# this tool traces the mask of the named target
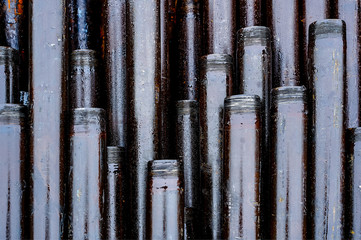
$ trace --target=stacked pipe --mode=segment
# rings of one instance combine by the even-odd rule
[[[292,239],[360,239],[361,211],[359,192],[360,184],[360,58],[361,54],[360,27],[360,0],[244,0],[240,1],[230,0],[60,0],[0,0],[0,191],[0,239]]]

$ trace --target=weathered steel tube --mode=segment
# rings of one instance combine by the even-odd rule
[[[146,196],[147,164],[149,160],[158,159],[160,146],[159,135],[159,128],[161,112],[160,103],[161,68],[160,25],[160,0],[129,0],[127,3],[127,59],[128,88],[127,96],[128,118],[127,132],[128,138],[128,157],[130,166],[131,180],[131,215],[132,215],[130,228],[131,232],[129,238],[136,239],[144,239],[146,232],[145,228],[146,224]]]
[[[271,33],[269,28],[261,26],[253,26],[240,29],[237,33],[237,69],[240,86],[240,94],[255,94],[259,96],[261,101],[262,135],[262,153],[263,157],[261,166],[262,184],[263,191],[261,203],[261,209],[263,216],[270,216],[270,202],[268,199],[270,187],[270,165],[268,155],[269,157],[269,122],[270,90],[272,87],[272,60]],[[267,222],[269,218],[262,218],[262,221],[265,221],[263,229],[266,229],[269,225]]]
[[[163,159],[170,157],[170,146],[171,148],[170,139],[170,110],[171,88],[171,76],[170,72],[171,70],[170,48],[172,31],[171,26],[172,26],[170,8],[169,10],[170,0],[160,0],[160,55],[161,64],[160,68],[161,70],[160,87],[159,85],[160,90],[159,101],[160,106],[159,129],[158,127],[159,135],[159,157]]]
[[[235,0],[225,0],[221,1],[215,0],[203,0],[203,9],[202,13],[203,19],[203,28],[204,54],[227,54],[233,57],[235,53],[236,31],[236,14],[237,8]]]
[[[232,56],[220,54],[212,54],[202,57],[201,62],[200,92],[199,105],[200,132],[201,176],[201,183],[202,197],[201,201],[202,209],[202,227],[201,238],[210,239],[219,239],[221,236],[221,200],[222,196],[221,187],[221,173],[223,158],[222,154],[223,142],[223,110],[224,98],[231,95],[232,91],[232,73],[233,63]]]
[[[101,1],[97,0],[68,0],[69,22],[69,31],[70,43],[69,47],[71,52],[77,49],[99,49],[100,43],[99,27],[100,25]]]
[[[14,48],[0,46],[0,104],[11,103],[19,103],[20,99],[19,92],[19,77],[18,73],[19,69],[18,60],[18,53]]]
[[[20,68],[18,69],[20,78],[19,79],[19,90],[27,93],[29,92],[28,77],[28,34],[29,21],[28,20],[28,11],[29,1],[19,0],[13,0],[9,1],[5,0],[0,0],[0,29],[2,29],[0,36],[0,46],[7,46],[12,48],[18,51],[18,56],[16,64],[17,66],[19,64]]]
[[[126,185],[125,170],[126,162],[125,153],[125,149],[120,147],[112,146],[107,146],[107,185],[105,195],[106,222],[107,232],[106,238],[114,240],[119,239],[126,239],[126,224],[127,222],[125,213],[126,193],[125,189]]]
[[[347,165],[348,174],[346,180],[348,184],[348,190],[346,210],[346,218],[344,226],[345,228],[345,238],[350,239],[359,239],[361,236],[361,197],[360,193],[361,179],[361,127],[356,128],[348,129],[347,134]]]
[[[361,85],[360,87],[361,75],[361,31],[360,27],[361,19],[361,0],[337,0],[337,12],[338,18],[343,20],[346,24],[346,63],[347,61],[346,70],[347,73],[346,78],[346,125],[347,128],[355,128],[360,126],[360,118],[361,110],[360,93]]]
[[[181,171],[178,160],[154,160],[149,162],[148,167],[149,171],[148,179],[147,202],[147,232],[146,239],[152,239],[163,240],[170,239],[183,239],[183,225],[184,203],[182,172]]]
[[[25,106],[14,104],[0,104],[0,150],[1,154],[0,161],[1,168],[0,175],[0,189],[1,193],[0,198],[0,239],[25,239],[26,209],[25,188],[26,182],[25,171],[25,166],[27,158],[27,112]]]
[[[30,239],[55,239],[64,238],[64,226],[65,214],[64,209],[65,177],[66,145],[65,128],[67,120],[67,85],[68,69],[67,58],[68,25],[66,19],[67,5],[65,0],[33,0],[29,1],[30,15],[29,39],[30,51],[29,63],[31,120],[30,143],[30,153],[32,168],[31,209]]]
[[[224,148],[223,171],[223,216],[222,239],[261,239],[261,213],[260,209],[261,199],[261,171],[260,167],[262,155],[261,152],[262,138],[261,113],[260,98],[256,95],[234,95],[225,99],[224,104]]]
[[[180,162],[180,166],[183,170],[184,180],[184,203],[185,207],[184,224],[184,239],[200,239],[199,230],[200,227],[198,219],[200,203],[200,174],[199,151],[200,151],[199,144],[199,105],[197,101],[193,100],[182,100],[177,102],[177,115],[176,138],[177,157]]]
[[[80,108],[86,108],[99,107],[99,95],[98,72],[98,66],[96,58],[96,52],[93,50],[89,50],[84,49],[73,51],[71,57],[71,68],[70,91],[70,105],[71,109]]]
[[[272,47],[273,51],[272,55],[273,59],[273,87],[298,85],[302,84],[300,81],[300,62],[301,58],[300,47],[300,22],[299,0],[267,0],[267,21],[273,35]]]
[[[329,238],[344,239],[343,224],[344,217],[345,173],[345,115],[343,109],[346,103],[344,98],[346,71],[345,59],[346,55],[345,28],[345,23],[341,20],[321,20],[310,25],[309,60],[310,66],[309,70],[312,94],[312,139],[310,173],[312,208],[310,212],[311,220],[311,225],[309,229],[311,232],[311,238],[318,239]]]
[[[108,145],[126,147],[126,123],[127,119],[126,102],[127,97],[126,92],[127,85],[126,84],[126,45],[126,0],[104,0],[103,5],[103,22],[102,26],[104,30],[104,47],[103,52],[106,82],[107,102],[107,129]]]
[[[238,14],[237,15],[238,23],[238,27],[237,29],[254,26],[258,26],[262,24],[261,7],[262,7],[261,0],[239,0],[241,1],[237,1]]]
[[[306,219],[307,213],[307,171],[308,143],[307,139],[308,133],[308,122],[307,95],[305,87],[301,86],[276,87],[272,92],[271,129],[272,142],[271,147],[271,163],[272,175],[271,184],[272,208],[271,235],[271,239],[307,239],[307,223]]]
[[[118,155],[120,158],[117,163],[108,163],[108,190],[107,205],[108,233],[107,238],[112,239],[123,239],[128,238],[129,229],[127,226],[128,221],[123,218],[130,213],[130,197],[129,190],[130,180],[129,182],[130,175],[129,171],[123,171],[130,166],[125,158],[125,148],[127,144],[127,29],[126,25],[127,19],[127,0],[104,0],[102,8],[102,16],[103,44],[102,53],[106,84],[105,82],[107,119],[107,144],[114,147],[108,147],[108,161],[112,159],[116,160]]]
[[[177,38],[176,36],[177,44],[177,100],[198,100],[199,96],[199,65],[201,54],[201,33],[200,4],[199,0],[182,0],[177,2],[177,21],[176,30]]]
[[[237,70],[239,74],[240,92],[242,94],[254,94],[259,96],[261,101],[262,120],[263,142],[264,154],[268,152],[269,121],[269,112],[270,98],[269,93],[272,86],[272,59],[271,40],[270,42],[271,35],[270,31],[267,27],[259,26],[250,27],[244,28],[238,31],[237,36],[238,41],[237,48]]]
[[[68,239],[101,239],[105,237],[105,232],[104,195],[104,188],[106,179],[104,179],[106,154],[106,133],[105,110],[98,108],[75,108],[72,115],[70,130],[70,161],[69,184],[69,228]]]
[[[271,71],[272,73],[271,44],[271,35],[270,31],[267,27],[259,26],[255,26],[253,27],[247,27],[238,31],[237,36],[237,69],[239,74],[240,84],[240,92],[243,94],[257,94],[260,98],[263,111],[268,114],[265,110],[269,108],[269,93],[272,86],[272,79]]]

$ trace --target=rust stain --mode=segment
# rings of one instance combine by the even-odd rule
[[[10,11],[11,5],[11,0],[8,0],[8,8]]]
[[[23,6],[24,8],[23,0],[19,0],[17,10],[18,8],[18,14],[21,15],[23,14]]]
[[[104,59],[105,51],[105,32],[104,28],[100,28],[100,35],[102,40],[101,42],[102,56]]]

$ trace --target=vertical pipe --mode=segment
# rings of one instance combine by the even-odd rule
[[[80,108],[84,108],[99,107],[99,97],[98,70],[98,66],[96,58],[96,52],[93,50],[82,49],[73,51],[71,57],[71,67],[70,90],[70,105],[71,109]]]
[[[347,43],[346,54],[346,60],[347,64],[346,69],[347,74],[346,77],[346,103],[347,107],[346,112],[346,118],[347,128],[354,128],[359,127],[360,121],[360,113],[361,115],[360,106],[361,108],[360,99],[360,94],[361,64],[361,30],[360,26],[361,22],[361,0],[337,0],[338,14],[338,18],[343,20],[346,24],[346,39]]]
[[[270,165],[268,156],[269,154],[269,112],[270,98],[269,94],[272,87],[272,60],[271,33],[269,28],[261,26],[254,26],[241,29],[237,32],[237,69],[240,86],[240,93],[245,94],[255,94],[259,96],[261,101],[262,134],[262,155],[263,155],[261,167],[262,177],[262,187],[263,191],[261,203],[261,211],[263,216],[262,221],[267,221],[263,223],[265,233],[268,227],[267,218],[270,215],[269,210],[270,209],[269,202],[267,198],[270,187]]]
[[[199,115],[200,123],[201,174],[202,206],[202,238],[211,239],[219,239],[221,235],[221,173],[223,158],[222,154],[223,142],[223,110],[224,98],[232,94],[232,71],[233,63],[232,56],[220,54],[210,54],[201,58],[200,83]]]
[[[69,18],[70,43],[69,47],[71,52],[77,49],[99,49],[100,38],[99,31],[99,25],[100,9],[99,0],[68,0],[69,4]]]
[[[19,73],[20,78],[19,87],[20,90],[28,93],[29,89],[28,82],[28,29],[28,1],[20,0],[0,0],[0,28],[2,31],[0,34],[0,46],[7,46],[12,48],[18,51],[19,57],[16,61],[16,64],[20,64]]]
[[[200,185],[199,140],[199,106],[197,101],[193,100],[182,100],[177,102],[177,116],[176,137],[177,157],[180,161],[180,165],[183,170],[184,180],[184,199],[185,205],[184,228],[184,239],[200,239],[198,221],[200,202]]]
[[[104,238],[104,223],[105,219],[103,206],[104,196],[104,164],[106,153],[105,110],[98,108],[78,108],[73,111],[70,129],[70,160],[69,185],[69,231],[68,239],[100,239]]]
[[[280,87],[273,90],[272,95],[272,126],[271,134],[272,138],[271,151],[272,176],[270,189],[272,189],[272,204],[271,239],[307,239],[307,227],[306,223],[307,209],[307,198],[306,194],[307,176],[307,138],[308,134],[307,123],[308,123],[307,96],[305,87],[301,86]]]
[[[224,104],[224,150],[223,173],[223,218],[222,239],[261,239],[261,214],[260,210],[261,192],[260,163],[261,165],[261,137],[262,139],[260,104],[260,98],[256,95],[235,95],[225,99]]]
[[[169,137],[168,150],[169,155],[166,158],[176,158],[175,138],[176,122],[176,110],[175,105],[178,98],[179,92],[178,94],[179,89],[178,72],[181,67],[178,62],[178,52],[180,51],[178,47],[179,33],[178,29],[177,14],[178,4],[181,4],[179,0],[168,0],[168,15],[169,21],[168,25],[169,31],[169,48],[170,74],[169,99],[167,100],[168,108],[168,126],[167,130],[168,132],[167,137]],[[165,158],[163,154],[159,157]]]
[[[300,43],[299,32],[300,28],[299,5],[299,0],[267,0],[267,11],[268,17],[267,21],[273,35],[273,55],[273,87],[284,86],[293,86],[302,84],[300,81]]]
[[[20,100],[19,95],[19,77],[18,73],[19,69],[18,62],[18,53],[14,48],[0,46],[0,104],[11,103],[19,103]]]
[[[237,69],[239,73],[240,85],[240,92],[244,94],[255,94],[259,96],[261,100],[262,111],[265,115],[263,121],[267,128],[268,124],[269,94],[272,84],[272,61],[271,44],[270,39],[271,35],[270,31],[267,27],[255,26],[244,28],[238,31],[237,36],[238,41],[237,48]]]
[[[160,87],[160,96],[159,105],[160,103],[159,132],[159,158],[169,158],[170,152],[170,103],[171,91],[170,58],[170,53],[171,27],[171,15],[169,11],[170,0],[160,0],[160,55],[161,64],[160,68],[161,70]]]
[[[148,171],[147,208],[147,233],[146,238],[149,239],[159,240],[174,239],[183,239],[183,219],[184,209],[183,182],[180,168],[177,160],[154,160],[149,162]]]
[[[348,133],[347,144],[347,159],[349,174],[347,178],[349,186],[348,191],[349,189],[347,213],[345,227],[345,235],[347,239],[360,239],[361,235],[361,195],[360,195],[361,177],[361,128],[355,128],[353,129],[349,129]]]
[[[127,145],[127,26],[127,13],[126,0],[104,0],[102,10],[102,23],[103,37],[102,54],[104,65],[106,84],[107,136],[107,144],[114,147],[111,149],[108,148],[108,156],[115,156],[109,152],[110,150],[116,154],[117,151],[115,147],[125,148]],[[108,218],[111,222],[108,228],[108,238],[115,239],[129,238],[127,228],[127,221],[122,221],[123,217],[130,213],[129,202],[130,204],[129,184],[130,172],[122,170],[130,167],[129,163],[123,158],[126,153],[122,153],[122,159],[121,167],[118,172],[113,172],[113,175],[109,170],[108,183],[109,191],[113,190],[118,192],[109,192],[109,201],[119,201],[116,199],[120,198],[124,201],[120,204],[111,202],[108,203],[122,210],[109,212]],[[114,188],[109,185],[111,179],[114,179]],[[117,221],[113,221],[114,217],[116,217]],[[122,184],[120,187],[115,184]],[[109,207],[109,211],[114,208]]]
[[[106,238],[111,240],[120,239],[126,239],[126,233],[125,204],[126,199],[125,196],[126,192],[125,191],[126,179],[124,174],[126,169],[125,166],[125,149],[120,147],[108,146],[107,149],[107,186],[105,194],[106,198],[105,202],[106,204],[105,208],[107,221],[106,225],[107,227],[107,234]]]
[[[25,204],[25,163],[27,154],[26,150],[28,142],[27,143],[26,128],[26,118],[27,112],[25,107],[17,104],[0,104],[0,150],[1,154],[0,163],[1,167],[0,182],[0,189],[1,193],[0,198],[0,239],[25,239],[25,210],[27,206]]]
[[[307,73],[308,73],[307,67],[308,65],[308,52],[309,32],[309,28],[310,24],[316,21],[331,18],[332,8],[331,0],[316,0],[318,1],[310,0],[301,0],[302,5],[301,14],[300,18],[302,22],[302,38],[303,42],[302,43],[303,63],[301,67],[301,71],[302,73],[301,77],[306,80],[308,79]],[[308,88],[310,83],[308,82],[302,82]]]
[[[64,228],[64,201],[65,183],[64,174],[66,149],[65,142],[66,107],[67,91],[67,31],[66,13],[67,9],[66,0],[31,0],[29,2],[30,26],[29,30],[30,54],[29,60],[30,66],[30,85],[31,111],[30,152],[32,167],[32,196],[31,203],[32,207],[31,216],[31,239],[55,239],[64,238],[63,232]]]
[[[309,28],[312,23],[320,20],[327,19],[331,18],[332,11],[331,6],[332,8],[332,0],[320,0],[316,1],[310,0],[302,0],[301,18],[302,24],[302,29],[303,33],[302,36],[303,44],[302,42],[303,63],[301,67],[301,78],[307,80],[302,83],[307,89],[311,89],[311,83],[309,77],[309,72],[312,70],[307,68],[311,67],[308,62],[309,60],[309,32],[310,34]],[[312,231],[307,231],[308,238],[312,237]],[[310,211],[312,203],[311,199],[308,203],[308,208]],[[312,170],[312,163],[313,162],[309,161],[309,171]],[[308,179],[309,182],[308,185],[313,185],[311,178]],[[308,223],[312,223],[311,219]],[[307,192],[310,194],[310,191]]]
[[[127,117],[126,110],[126,86],[126,45],[126,0],[104,0],[103,9],[104,48],[103,52],[107,91],[107,115],[108,122],[107,129],[108,145],[126,147],[126,121]]]
[[[239,0],[238,2],[237,0],[238,7],[237,5],[238,10],[238,14],[237,18],[239,22],[237,29],[254,26],[258,26],[261,25],[262,21],[261,14],[261,7],[262,0]]]
[[[313,207],[311,214],[311,224],[312,238],[318,239],[327,238],[333,238],[340,239],[344,238],[343,234],[343,220],[345,164],[345,116],[343,110],[345,106],[345,79],[346,75],[345,58],[346,51],[345,32],[345,23],[340,20],[322,20],[311,24],[310,29],[309,55],[310,65],[310,77],[312,93],[312,142],[311,173],[310,182],[312,182],[311,196]]]
[[[200,4],[199,0],[180,0],[177,4],[177,39],[177,100],[198,100],[199,94],[199,63],[201,55],[201,40],[200,9]]]
[[[221,1],[215,0],[204,0],[203,5],[203,26],[204,54],[227,54],[233,57],[235,53],[235,48],[236,20],[236,11],[237,9],[235,0],[225,0]]]
[[[146,197],[147,162],[157,158],[159,154],[159,136],[160,96],[160,83],[161,71],[160,58],[161,54],[160,41],[160,0],[131,0],[127,2],[127,44],[128,103],[128,154],[131,172],[131,233],[130,238],[137,239],[145,239]]]

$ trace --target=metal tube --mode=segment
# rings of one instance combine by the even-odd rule
[[[86,108],[99,107],[99,87],[98,78],[98,64],[96,58],[96,52],[93,50],[89,50],[84,49],[73,51],[71,57],[71,67],[70,90],[70,109],[81,108]]]
[[[11,103],[19,103],[20,99],[19,92],[19,77],[18,73],[19,69],[18,60],[19,60],[18,56],[18,52],[13,48],[0,46],[0,104]]]
[[[359,239],[361,236],[361,195],[358,193],[360,192],[361,180],[361,128],[357,127],[359,128],[348,129],[347,134],[347,166],[348,174],[346,175],[347,187],[348,193],[346,201],[346,217],[344,226],[345,228],[345,237],[348,239]]]
[[[259,26],[255,26],[253,27],[249,27],[239,30],[237,34],[238,43],[237,48],[237,69],[239,73],[240,91],[243,94],[255,94],[259,96],[261,100],[262,110],[267,115],[269,111],[264,111],[269,108],[269,93],[272,86],[272,74],[271,43],[270,39],[271,35],[270,31],[267,27]],[[265,117],[266,120],[269,117]]]
[[[270,186],[270,174],[269,151],[269,126],[270,90],[272,87],[272,60],[271,33],[269,28],[261,26],[254,26],[241,29],[237,32],[237,69],[240,86],[240,93],[245,94],[255,94],[259,96],[261,101],[262,133],[262,153],[263,157],[261,166],[262,178],[262,185],[263,191],[261,203],[261,211],[264,216],[270,216],[270,203],[266,197],[269,196]],[[263,229],[267,231],[269,219],[266,217],[261,219],[265,221]]]
[[[237,1],[238,6],[238,17],[237,17],[239,22],[238,27],[237,29],[254,26],[258,26],[261,25],[262,21],[261,14],[261,0],[239,0],[241,1]]]
[[[25,170],[25,166],[27,158],[27,123],[26,119],[27,113],[25,106],[14,104],[0,104],[0,150],[1,154],[0,161],[1,168],[0,173],[0,230],[0,239],[22,239],[26,238],[25,231],[26,222],[25,213],[28,206],[25,205],[25,189],[26,183]]]
[[[125,149],[120,147],[108,146],[107,149],[107,185],[105,194],[106,198],[105,202],[106,206],[105,207],[107,222],[106,224],[107,228],[107,239],[125,239],[126,237],[127,222],[125,213],[126,207],[126,180],[125,173],[126,167]]]
[[[271,207],[272,211],[271,232],[271,239],[307,239],[307,195],[306,191],[307,181],[307,160],[308,154],[307,147],[308,127],[307,129],[308,120],[307,97],[305,86],[289,86],[273,89],[272,93],[272,123],[271,134],[272,138],[271,159],[272,176],[270,190],[271,188],[272,203]]]
[[[144,239],[146,232],[146,191],[147,165],[148,161],[158,158],[159,152],[159,126],[161,113],[160,102],[161,70],[160,24],[160,0],[131,0],[127,2],[127,44],[128,103],[128,124],[127,128],[128,132],[128,153],[131,177],[131,215],[132,215],[130,228],[131,232],[130,238],[137,239]]]
[[[273,51],[272,55],[273,57],[273,87],[286,86],[293,86],[302,84],[300,77],[300,41],[299,34],[300,36],[300,30],[299,23],[300,25],[299,6],[299,0],[267,0],[267,21],[273,35],[272,47]]]
[[[231,56],[222,54],[211,54],[203,57],[201,61],[200,96],[199,102],[200,106],[199,114],[200,124],[200,138],[201,160],[201,183],[202,197],[201,201],[202,209],[202,238],[209,239],[219,239],[221,235],[221,173],[223,158],[222,154],[223,140],[223,108],[224,98],[232,94],[232,73],[233,61]]]
[[[30,153],[32,166],[31,211],[31,239],[55,239],[64,238],[64,223],[65,217],[64,206],[65,180],[64,176],[67,142],[65,137],[67,93],[67,51],[67,29],[66,14],[67,9],[65,0],[31,0],[29,4],[30,12],[29,42],[30,48],[30,99],[31,110]]]
[[[310,179],[312,179],[311,189],[312,209],[310,212],[311,220],[311,238],[319,239],[326,238],[333,238],[340,239],[344,238],[343,226],[344,214],[344,201],[345,157],[345,115],[343,109],[346,103],[344,98],[346,70],[345,60],[346,54],[345,29],[345,23],[341,20],[322,20],[311,24],[310,29],[309,55],[310,77],[312,93],[312,137]]]
[[[176,23],[177,45],[177,100],[198,100],[199,96],[199,65],[201,54],[201,33],[200,4],[199,0],[182,0],[177,2],[177,19]]]
[[[160,48],[160,55],[161,64],[160,68],[161,70],[159,102],[160,106],[159,129],[158,127],[159,135],[159,158],[169,158],[171,153],[170,150],[171,145],[170,142],[170,110],[171,88],[171,77],[170,70],[171,72],[170,57],[170,42],[172,35],[172,31],[171,26],[172,26],[170,9],[171,0],[160,0],[160,41],[161,39]]]
[[[261,171],[260,167],[262,155],[261,150],[262,127],[261,125],[260,98],[256,95],[235,95],[225,99],[224,104],[224,144],[223,175],[223,218],[222,239],[261,239],[261,213],[260,209],[261,199]]]
[[[199,144],[199,106],[197,101],[193,100],[183,100],[177,102],[177,115],[176,138],[177,157],[180,161],[180,165],[183,170],[184,180],[185,215],[184,216],[184,239],[200,239],[199,231],[200,225],[198,220],[200,204],[200,174],[199,151],[200,151]]]
[[[70,42],[69,47],[71,52],[77,49],[94,49],[98,50],[100,46],[100,40],[99,29],[100,23],[101,1],[97,0],[68,0],[69,4],[68,6],[69,16],[69,32]]]
[[[28,16],[28,9],[29,1],[19,0],[13,0],[9,1],[5,0],[0,0],[0,29],[2,29],[0,36],[0,46],[5,46],[10,47],[18,51],[18,57],[15,64],[20,66],[18,70],[19,80],[19,88],[24,94],[28,94],[29,90],[28,77],[28,56],[29,52],[28,41],[28,29],[29,25]]]
[[[104,177],[105,171],[104,162],[106,158],[106,135],[105,110],[98,108],[77,108],[73,110],[70,131],[70,160],[69,183],[69,228],[68,239],[102,239],[105,235],[105,216],[103,207],[104,205],[104,188],[106,179]]]
[[[184,211],[183,182],[180,168],[177,160],[154,160],[149,162],[148,167],[149,171],[148,176],[147,205],[147,232],[146,239],[165,239],[183,239],[183,217]]]
[[[337,12],[338,18],[343,20],[346,24],[346,46],[347,44],[346,53],[346,63],[347,61],[346,70],[347,73],[346,78],[346,118],[347,128],[355,128],[360,126],[361,106],[360,97],[361,65],[361,37],[360,35],[361,31],[359,25],[361,21],[361,0],[354,0],[350,1],[344,0],[337,0]]]
[[[126,0],[104,0],[103,9],[104,48],[103,51],[106,82],[107,100],[107,129],[108,145],[126,147],[127,110],[126,105],[127,94],[126,75],[127,77],[126,68]]]
[[[221,1],[215,0],[204,0],[203,5],[203,30],[204,50],[204,54],[227,54],[233,57],[235,53],[235,49],[236,19],[236,14],[237,8],[235,0],[225,0]]]

